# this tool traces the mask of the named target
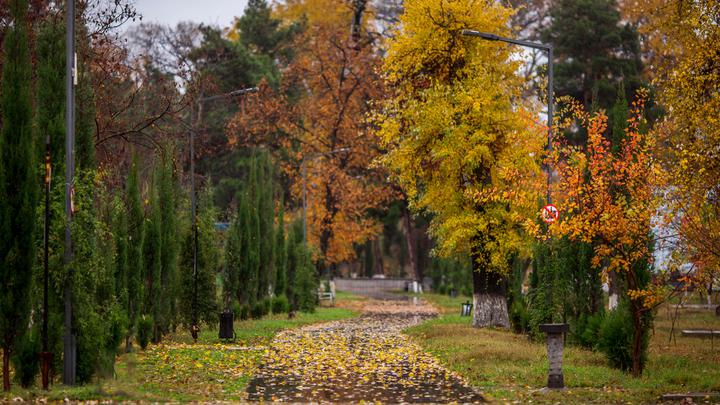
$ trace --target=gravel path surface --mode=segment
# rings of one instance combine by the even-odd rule
[[[433,358],[400,332],[404,329],[436,315],[435,309],[420,302],[379,301],[371,300],[363,308],[363,315],[358,318],[311,326],[281,333],[274,340],[258,371],[248,386],[248,399],[252,401],[331,402],[379,401],[385,403],[470,403],[483,402],[483,396],[465,383],[461,378],[445,369]]]

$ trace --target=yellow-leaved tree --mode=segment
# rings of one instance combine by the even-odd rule
[[[505,289],[509,256],[523,246],[529,230],[533,232],[545,179],[538,162],[544,145],[544,128],[536,123],[537,116],[521,104],[522,79],[517,75],[518,65],[511,57],[512,48],[463,36],[462,29],[475,29],[508,36],[511,11],[493,0],[408,0],[397,31],[390,41],[384,65],[386,83],[393,93],[376,117],[379,135],[387,152],[381,160],[408,196],[412,210],[429,212],[432,217],[430,231],[436,242],[436,254],[443,256],[469,254],[473,260],[473,326],[509,326]]]

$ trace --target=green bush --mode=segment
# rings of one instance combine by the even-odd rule
[[[604,319],[599,332],[598,349],[605,354],[611,366],[626,371],[632,369],[632,357],[634,330],[632,317],[628,303],[623,303],[615,310],[610,312]],[[644,365],[647,357],[647,349],[649,338],[645,331],[643,338],[641,361],[641,365]]]
[[[270,307],[270,299],[264,299],[256,302],[251,308],[250,312],[253,319],[259,319],[268,314]]]
[[[512,303],[509,311],[510,321],[512,325],[512,328],[515,333],[523,333],[528,331],[530,326],[530,316],[529,312],[524,304],[521,300],[515,299]]]
[[[18,341],[12,360],[16,372],[15,377],[23,388],[27,388],[31,386],[39,372],[39,353],[41,349],[40,342],[36,333],[28,332]]]
[[[152,336],[154,322],[152,316],[148,315],[144,315],[138,320],[137,334],[136,338],[138,343],[143,350],[145,350],[149,343]]]
[[[289,301],[285,295],[279,295],[281,296],[274,297],[272,301],[272,312],[275,314],[287,313],[289,310]]]
[[[600,338],[600,333],[605,317],[604,313],[600,312],[589,316],[584,315],[579,318],[576,324],[572,337],[574,343],[589,349],[597,349]]]

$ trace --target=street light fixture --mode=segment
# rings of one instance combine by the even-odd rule
[[[318,158],[325,157],[338,153],[349,152],[350,148],[345,147],[341,148],[322,153],[318,153],[312,154],[307,157],[303,157],[301,165],[302,170],[303,182],[303,192],[302,196],[303,200],[303,242],[307,244],[307,164],[306,166],[307,161],[312,161]]]
[[[553,108],[553,85],[554,81],[553,64],[553,47],[552,45],[508,38],[493,34],[467,29],[463,29],[462,35],[478,37],[485,40],[492,41],[499,41],[535,49],[547,52],[548,56],[548,97],[547,102],[548,106],[547,119],[548,125],[547,146],[548,154],[552,153],[552,142]],[[546,168],[547,172],[547,199],[548,205],[552,203],[550,192],[551,172],[548,164]]]
[[[199,98],[195,101],[198,111],[196,121],[194,116],[194,108],[190,108],[190,157],[191,197],[192,223],[193,229],[193,277],[194,283],[193,306],[193,316],[191,330],[191,335],[196,343],[199,330],[198,321],[198,304],[197,300],[198,268],[198,237],[197,214],[196,188],[195,183],[195,154],[194,147],[195,137],[200,127],[200,123],[202,118],[202,109],[205,102],[221,99],[228,99],[252,93],[256,93],[260,90],[256,87],[251,87],[237,90],[222,94]]]

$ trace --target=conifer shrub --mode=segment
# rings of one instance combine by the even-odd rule
[[[153,329],[154,321],[151,315],[142,315],[138,321],[137,332],[137,342],[144,351],[146,349],[149,343],[153,333]]]
[[[524,333],[528,331],[530,327],[530,314],[527,308],[521,299],[515,299],[510,306],[509,313],[512,328],[515,333]]]
[[[273,297],[272,302],[272,312],[275,314],[287,313],[289,310],[289,303],[288,298],[284,295]]]
[[[621,302],[617,309],[609,312],[602,322],[599,333],[598,348],[605,356],[612,367],[627,371],[631,370],[633,358],[633,342],[634,330],[632,317],[628,302]],[[641,364],[644,365],[647,358],[647,348],[649,341],[649,336],[645,332],[642,344]]]
[[[577,320],[573,333],[571,335],[573,342],[583,347],[590,349],[597,349],[600,337],[601,328],[605,317],[605,313],[599,313],[586,316],[584,315]]]
[[[37,333],[28,331],[18,340],[12,360],[15,371],[15,377],[19,384],[24,388],[30,387],[33,383],[40,370],[39,361],[39,353],[41,349],[40,340]]]

